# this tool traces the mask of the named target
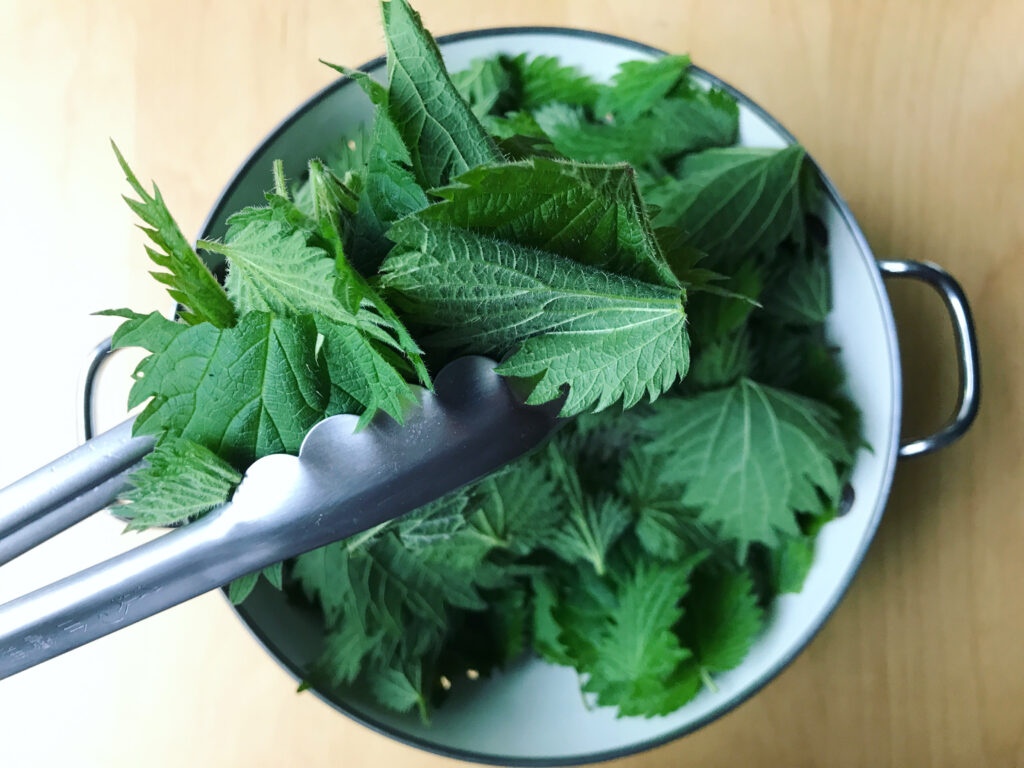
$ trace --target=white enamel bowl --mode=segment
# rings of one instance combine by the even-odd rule
[[[835,306],[829,319],[829,335],[839,345],[851,395],[863,412],[865,437],[872,449],[859,452],[851,479],[855,497],[847,514],[825,526],[818,540],[815,561],[801,593],[779,598],[765,630],[741,666],[717,679],[718,692],[705,691],[670,716],[651,719],[617,718],[612,708],[585,709],[574,671],[533,660],[456,692],[425,726],[415,715],[399,716],[377,706],[370,697],[357,690],[315,692],[341,712],[398,740],[454,757],[503,764],[545,765],[587,762],[619,756],[655,746],[692,731],[738,705],[778,674],[804,647],[835,608],[861,562],[883,513],[900,447],[901,379],[896,332],[880,269],[850,211],[826,177],[821,176],[828,195],[826,220],[829,230]],[[235,175],[206,221],[203,237],[223,235],[225,215],[246,205],[259,203],[270,182],[270,161],[281,157],[289,177],[300,176],[310,156],[324,155],[344,131],[373,117],[365,96],[349,80],[339,80],[303,104],[254,151]],[[609,78],[623,60],[657,58],[662,52],[635,42],[577,30],[545,28],[514,28],[465,33],[438,40],[446,61],[453,71],[467,66],[472,59],[502,52],[556,55],[597,78]],[[298,677],[317,654],[321,633],[316,618],[272,589],[262,587],[237,612],[272,656]],[[936,267],[908,262],[884,262],[885,271],[924,279],[939,290],[951,311],[961,348],[961,375],[964,391],[959,412],[942,432],[904,447],[902,454],[926,452],[953,440],[968,426],[977,406],[977,365],[969,312],[956,284]],[[747,145],[781,147],[795,139],[754,103],[730,88],[740,101],[740,140]],[[382,58],[363,67],[373,75],[384,77]],[[699,80],[725,86],[706,73],[696,71]]]

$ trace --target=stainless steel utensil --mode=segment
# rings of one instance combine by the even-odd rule
[[[356,416],[335,416],[318,423],[306,436],[298,456],[272,455],[259,459],[250,467],[229,503],[144,545],[0,606],[0,680],[266,566],[347,537],[408,512],[489,473],[539,445],[557,427],[560,402],[530,407],[495,370],[495,362],[479,356],[455,359],[436,376],[434,393],[417,388],[418,403],[401,426],[382,413],[359,432]],[[125,477],[153,445],[148,438],[132,438],[128,421],[0,492],[0,563],[116,499]]]

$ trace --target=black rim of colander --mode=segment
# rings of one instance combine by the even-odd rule
[[[890,381],[894,397],[890,423],[894,425],[889,446],[877,446],[876,450],[886,449],[885,469],[879,494],[860,547],[842,583],[827,607],[790,652],[745,690],[716,707],[704,716],[670,732],[621,748],[563,757],[543,758],[506,757],[450,747],[405,733],[316,689],[309,689],[321,700],[358,723],[399,742],[436,754],[465,761],[504,766],[560,766],[607,761],[632,755],[664,745],[699,729],[737,708],[778,676],[806,647],[833,613],[858,571],[879,524],[890,491],[897,455],[901,409],[901,375],[895,326],[889,302],[879,275],[874,281],[875,292],[883,311],[888,338]],[[280,123],[252,152],[233,175],[202,225],[202,237],[210,236],[214,227],[229,213],[224,208],[237,186],[255,164],[267,161],[263,155],[269,144],[290,128],[292,124],[326,97],[354,82],[348,78],[340,78],[313,95]],[[538,26],[487,28],[437,37],[438,45],[478,38],[537,34],[573,37],[614,43],[646,55],[663,56],[666,52],[655,47],[615,35],[574,28]],[[817,171],[822,184],[853,236],[863,257],[873,261],[874,257],[848,205],[819,165],[808,154],[807,159]],[[726,91],[760,117],[789,142],[796,143],[795,137],[767,112],[744,94],[705,70],[695,66],[691,69],[715,86]],[[304,673],[253,623],[243,604],[232,608],[263,648],[299,682]],[[385,56],[379,56],[358,68],[370,72],[385,65]]]

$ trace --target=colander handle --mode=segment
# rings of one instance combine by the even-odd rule
[[[968,300],[961,286],[950,274],[936,264],[907,260],[879,260],[878,265],[884,277],[916,280],[922,282],[936,291],[942,299],[952,322],[956,349],[959,377],[959,388],[954,413],[945,425],[931,435],[903,442],[898,450],[901,458],[922,455],[941,449],[959,439],[976,419],[980,403],[980,367],[977,336]]]

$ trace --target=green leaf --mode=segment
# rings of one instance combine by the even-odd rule
[[[573,661],[560,641],[561,629],[553,614],[560,601],[557,589],[550,579],[541,574],[531,579],[532,599],[532,647],[542,658],[552,663],[571,666]]]
[[[482,118],[482,123],[489,132],[499,139],[509,139],[517,136],[548,141],[548,138],[537,122],[532,113],[521,111],[512,111],[502,115],[487,115]]]
[[[354,622],[346,622],[339,627],[328,631],[325,636],[322,650],[309,675],[313,680],[326,682],[330,686],[338,686],[353,682],[368,662],[367,658],[380,642],[380,635],[366,632],[362,626]]]
[[[262,569],[261,574],[276,590],[281,590],[283,585],[283,563],[279,562]]]
[[[560,451],[553,445],[548,448],[546,456],[568,512],[561,526],[549,534],[545,543],[547,547],[568,563],[582,561],[590,564],[598,575],[603,575],[606,570],[608,553],[611,547],[626,529],[631,520],[630,510],[617,498],[610,495],[592,498],[584,493],[577,472],[565,460]]]
[[[632,121],[662,102],[685,76],[691,61],[687,55],[667,55],[653,61],[631,61],[620,64],[618,73],[612,77],[612,85],[602,90],[595,110],[598,115],[614,114],[617,119],[624,121]]]
[[[329,64],[333,68],[352,78],[364,91],[377,107],[370,139],[365,176],[355,218],[347,240],[353,265],[363,274],[373,274],[391,246],[384,233],[394,221],[427,205],[427,198],[411,169],[412,161],[410,151],[389,112],[387,89],[364,73]]]
[[[786,539],[779,548],[772,551],[773,571],[773,589],[779,594],[800,592],[807,575],[813,563],[815,551],[815,536],[800,536],[793,538]]]
[[[688,589],[688,580],[694,562],[672,565],[640,561],[630,573],[623,574],[616,591],[615,609],[607,617],[595,639],[595,659],[585,670],[590,674],[583,690],[596,693],[600,704],[618,706],[620,716],[651,716],[670,713],[690,699],[698,688],[689,664],[690,651],[682,646],[673,629],[684,614],[680,603]]]
[[[135,421],[134,433],[182,437],[204,446],[237,467],[244,467],[260,456],[281,452],[295,453],[309,428],[323,417],[328,385],[314,355],[316,331],[311,318],[290,319],[276,318],[261,312],[248,312],[234,328],[220,329],[206,323],[185,328],[156,314],[128,319],[115,337],[115,347],[141,346],[153,353],[140,363],[129,401],[134,406],[153,398]]]
[[[596,122],[589,120],[583,110],[563,104],[551,104],[533,113],[537,124],[559,152],[573,159],[590,162],[628,162],[639,168],[660,168],[661,163],[682,153],[729,145],[735,142],[738,129],[738,108],[733,100],[722,92],[693,89],[687,96],[659,102],[644,115],[633,119],[618,118],[613,115],[609,119]]]
[[[425,559],[461,570],[475,572],[474,579],[482,583],[490,580],[492,575],[489,565],[482,562],[497,543],[482,536],[470,525],[469,518],[472,512],[487,494],[478,483],[470,489],[463,489],[447,495],[405,516],[393,526],[399,539],[407,550]]]
[[[769,278],[761,301],[766,314],[786,324],[809,326],[821,325],[825,322],[831,309],[831,282],[827,252],[809,248],[809,253],[783,257],[775,267],[773,276]]]
[[[451,74],[453,84],[478,118],[482,118],[492,112],[504,113],[513,96],[512,76],[508,68],[499,57],[484,59],[473,59],[468,68]]]
[[[718,389],[732,385],[740,378],[751,375],[753,367],[753,352],[750,346],[749,337],[744,328],[740,330],[704,344],[694,354],[690,372],[686,384],[701,390]]]
[[[316,315],[316,326],[323,339],[322,353],[330,381],[330,395],[325,410],[326,415],[354,412],[353,402],[363,409],[361,423],[367,423],[377,410],[382,410],[398,422],[403,423],[408,407],[416,402],[416,397],[409,385],[383,353],[381,349],[356,327],[338,324],[321,315]]]
[[[344,542],[337,542],[301,555],[295,559],[291,572],[292,577],[298,581],[307,598],[318,601],[328,627],[336,625],[347,598],[357,603],[360,596],[355,587],[360,583],[358,579],[353,580],[350,568],[350,553]]]
[[[664,480],[664,462],[659,456],[652,456],[639,445],[625,456],[617,489],[618,495],[628,503],[636,520],[635,532],[641,545],[649,554],[667,561],[679,562],[700,552],[717,551],[722,555],[716,529],[700,520],[698,511],[681,503],[682,487],[670,479]]]
[[[229,292],[236,304],[245,311],[267,311],[279,316],[298,317],[315,313],[317,329],[325,339],[323,351],[332,387],[329,413],[347,411],[354,402],[361,405],[368,420],[378,408],[401,422],[405,407],[415,399],[407,383],[382,354],[378,345],[384,344],[408,354],[421,376],[427,376],[418,348],[395,315],[356,272],[337,272],[338,264],[345,268],[343,253],[333,260],[322,249],[308,246],[304,231],[291,231],[277,222],[252,221],[229,244],[205,243],[206,247],[227,256],[230,266],[227,283]],[[335,298],[339,282],[348,283],[361,296],[359,308],[354,314]]]
[[[422,187],[429,188],[446,184],[450,178],[478,165],[502,160],[493,141],[457,91],[443,64],[439,49],[406,0],[387,0],[381,4],[387,46],[388,96],[388,112],[409,151],[412,168]]]
[[[147,247],[147,252],[154,263],[167,271],[150,273],[160,282],[166,285],[172,298],[184,307],[179,313],[182,320],[191,325],[208,322],[220,328],[227,328],[234,324],[235,312],[224,291],[197,255],[166,207],[159,189],[154,185],[152,195],[148,194],[130,168],[116,145],[112,143],[112,147],[128,182],[141,200],[123,197],[129,206],[147,226],[141,228],[159,250]]]
[[[230,465],[202,446],[187,440],[173,439],[162,442],[146,457],[144,466],[129,477],[130,490],[121,497],[122,504],[116,508],[117,515],[130,519],[126,530],[137,530],[186,522],[197,517],[227,501],[234,487],[241,481],[242,475]]]
[[[750,576],[742,571],[711,575],[699,571],[694,577],[685,604],[686,613],[682,623],[681,632],[683,640],[692,651],[707,684],[710,679],[707,675],[733,669],[742,662],[763,626],[763,615],[756,598]]]
[[[619,399],[629,408],[646,394],[653,399],[666,390],[688,369],[688,341],[680,292],[612,274],[538,250],[519,246],[437,223],[408,217],[394,226],[389,234],[399,245],[382,267],[382,284],[399,295],[403,310],[416,321],[440,329],[429,339],[434,345],[492,354],[516,351],[498,370],[505,375],[539,379],[528,401],[539,404],[560,397],[563,385],[570,385],[562,415],[603,409]]]
[[[746,148],[711,149],[685,158],[681,167],[681,178],[659,187],[647,197],[647,203],[659,206],[662,210],[655,219],[655,225],[678,226],[687,232],[692,246],[715,255],[744,254],[753,251],[769,252],[803,223],[799,181],[806,153],[798,144],[779,150]]]
[[[307,232],[291,228],[277,221],[251,220],[226,243],[203,241],[202,247],[227,257],[230,269],[225,284],[233,302],[244,313],[252,311],[270,312],[280,316],[293,317],[318,311],[327,315],[336,322],[355,324],[355,317],[333,300],[334,263],[324,249],[307,245]]]
[[[671,288],[679,286],[659,249],[648,222],[632,170],[628,165],[588,166],[537,157],[520,163],[478,167],[460,176],[454,185],[434,191],[445,201],[426,208],[417,215],[420,220],[442,222],[553,253],[593,266]]]
[[[467,520],[468,525],[479,536],[493,546],[509,550],[519,555],[525,555],[544,544],[565,518],[565,509],[554,496],[555,488],[543,465],[536,461],[526,460],[518,462],[508,470],[484,480],[475,487]]]
[[[428,721],[426,700],[424,692],[421,668],[419,664],[411,664],[403,668],[368,669],[366,675],[371,690],[378,701],[388,708],[401,713],[417,708],[424,723]],[[391,2],[398,2],[401,0],[391,0]]]
[[[228,589],[228,598],[233,605],[241,604],[252,592],[255,587],[260,575],[259,570],[241,577],[237,578],[230,582]]]
[[[243,603],[252,593],[262,575],[274,588],[280,590],[282,586],[282,564],[278,563],[233,580],[228,586],[228,598],[234,606]]]
[[[518,95],[519,101],[515,108],[524,111],[533,111],[547,104],[555,102],[588,107],[593,105],[597,99],[600,87],[574,66],[563,65],[557,57],[543,55],[531,57],[521,54],[515,57],[505,59],[506,65],[513,71],[512,79],[519,91]]]
[[[702,521],[719,527],[721,538],[736,540],[742,553],[753,540],[773,547],[782,535],[798,534],[795,512],[819,513],[823,507],[822,496],[834,502],[842,491],[836,463],[850,461],[832,410],[814,401],[744,379],[732,387],[683,399],[666,399],[656,404],[648,425],[653,437],[650,450],[665,457],[663,480],[684,486],[681,503],[699,509]]]

